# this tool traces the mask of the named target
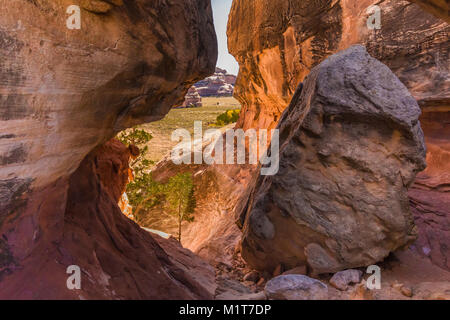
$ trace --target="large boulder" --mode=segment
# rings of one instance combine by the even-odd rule
[[[450,74],[448,36],[450,31],[448,1],[440,0],[384,1],[368,0],[356,1],[350,0],[328,1],[257,0],[253,1],[234,0],[228,25],[229,49],[239,63],[240,69],[235,89],[235,97],[239,99],[243,107],[238,124],[240,128],[274,128],[280,120],[281,114],[290,102],[299,82],[304,80],[312,68],[332,54],[355,44],[364,44],[371,55],[387,65],[399,78],[418,101],[423,113],[420,120],[424,125],[425,139],[428,151],[427,160],[430,166],[426,171],[420,174],[410,193],[412,208],[419,231],[417,249],[441,267],[449,269],[450,213],[448,186],[450,182],[446,160],[450,152],[450,137],[447,124],[450,116]],[[381,10],[381,29],[369,29],[367,25],[368,17],[375,12],[368,10],[371,5],[378,5]]]
[[[307,263],[315,273],[327,273],[355,267],[366,266],[381,261],[393,251],[403,247],[415,240],[417,231],[410,211],[407,191],[413,182],[417,173],[425,168],[425,149],[422,131],[418,119],[421,112],[417,102],[389,68],[370,56],[362,46],[355,46],[330,57],[313,69],[306,79],[303,90],[299,89],[284,114],[278,127],[280,131],[280,170],[276,175],[258,178],[246,209],[243,213],[244,231],[242,242],[242,256],[253,268],[272,271],[280,263],[287,269]]]
[[[209,293],[193,283],[193,277],[176,267],[156,242],[120,214],[117,201],[101,188],[97,171],[93,162],[96,158],[95,149],[110,139],[119,131],[140,123],[159,120],[174,106],[181,104],[188,89],[196,82],[213,73],[217,57],[217,47],[210,0],[137,1],[81,1],[81,29],[69,29],[65,22],[75,11],[66,13],[73,0],[0,1],[0,125],[2,129],[0,139],[0,296],[4,298],[82,298],[171,298],[211,297]],[[87,264],[94,283],[81,294],[67,289],[65,285],[67,264],[78,264],[83,269]]]
[[[330,280],[330,284],[334,287],[340,290],[347,290],[349,285],[353,284],[357,284],[361,282],[363,273],[359,270],[352,269],[348,269],[348,270],[341,271],[334,274],[332,278]]]

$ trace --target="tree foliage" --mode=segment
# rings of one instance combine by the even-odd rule
[[[148,143],[152,138],[151,134],[142,129],[134,128],[119,134],[117,138],[124,144],[128,146],[133,145],[139,148],[140,154],[130,165],[133,171],[134,180],[128,184],[126,192],[130,203],[133,209],[133,215],[137,223],[141,224],[149,210],[158,207],[162,208],[164,214],[176,219],[178,226],[178,238],[181,243],[181,226],[184,221],[191,222],[194,220],[193,215],[195,208],[194,187],[192,174],[188,173],[181,173],[174,176],[166,183],[161,183],[154,180],[149,166],[154,163],[146,158],[148,151]]]
[[[148,173],[149,167],[155,163],[147,158],[148,152],[148,142],[153,138],[152,135],[143,129],[139,129],[135,127],[135,128],[121,132],[117,137],[119,141],[128,146],[132,145],[139,148],[139,156],[131,162],[130,166],[134,173],[135,178],[142,177],[147,171]]]
[[[178,238],[181,243],[181,226],[183,221],[191,222],[195,221],[193,215],[196,206],[194,194],[194,187],[191,173],[181,173],[169,179],[169,181],[165,187],[166,194],[167,206],[169,213],[177,218],[179,230],[178,231]]]
[[[218,126],[224,126],[233,123],[237,122],[239,118],[240,113],[240,109],[235,109],[233,110],[228,110],[217,117],[215,125]]]
[[[130,144],[138,146],[144,144],[148,142],[153,138],[152,135],[143,129],[139,129],[136,127],[129,130],[124,131],[119,134],[118,137],[119,140],[126,145],[130,145]]]

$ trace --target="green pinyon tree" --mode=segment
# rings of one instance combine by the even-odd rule
[[[163,203],[165,195],[164,192],[164,185],[160,183],[153,180],[151,173],[143,173],[137,177],[130,183],[128,184],[126,192],[131,206],[133,210],[133,215],[137,223],[141,225],[143,224],[143,219],[145,218],[145,214],[150,210]]]
[[[181,228],[183,221],[191,222],[195,221],[193,215],[196,206],[194,194],[194,187],[192,175],[191,173],[181,173],[169,179],[169,182],[165,186],[165,191],[168,209],[170,214],[176,217],[178,221],[178,239],[180,243],[181,241],[182,232]]]
[[[149,169],[154,162],[146,158],[148,151],[148,143],[154,137],[144,129],[134,128],[121,132],[117,137],[122,143],[128,146],[133,145],[139,149],[139,156],[130,163],[130,166],[133,171],[134,180],[128,184],[126,192],[129,200],[129,202],[133,209],[133,214],[137,223],[141,221],[143,212],[158,205],[163,199],[161,184],[153,180],[151,173]]]
[[[148,142],[153,138],[152,135],[143,129],[139,129],[136,127],[119,133],[117,137],[119,141],[128,146],[132,145],[138,147],[140,152],[138,157],[131,162],[130,166],[134,172],[135,178],[141,176],[147,172],[149,168],[154,162],[148,159],[147,160],[148,148]]]
[[[130,165],[133,171],[134,176],[134,180],[128,184],[126,192],[130,203],[133,209],[133,214],[137,223],[143,226],[147,214],[150,210],[159,207],[162,209],[159,214],[169,216],[177,220],[178,228],[178,239],[181,243],[181,226],[184,221],[191,222],[194,220],[193,215],[195,208],[194,187],[192,175],[189,173],[180,173],[169,179],[167,183],[161,183],[154,180],[149,166],[155,162],[145,158],[148,152],[148,143],[152,138],[151,134],[142,129],[134,128],[119,134],[117,138],[123,143],[128,146],[133,145],[139,148],[140,154]]]

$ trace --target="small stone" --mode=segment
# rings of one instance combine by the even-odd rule
[[[350,298],[352,300],[374,300],[374,296],[372,291],[368,289],[367,288],[366,282],[364,279],[361,283],[357,284],[352,292],[351,291]]]
[[[407,297],[411,297],[413,296],[413,292],[411,288],[407,286],[402,286],[401,291],[402,294]]]
[[[307,275],[307,269],[306,265],[302,265],[302,266],[297,267],[284,272],[282,275],[296,274],[303,275]]]
[[[428,300],[450,300],[450,294],[439,292],[435,292],[437,293],[433,293],[426,298]]]
[[[413,295],[413,293],[412,288],[396,281],[390,286],[400,292],[403,295],[407,297],[412,297]]]
[[[282,271],[281,273],[282,267],[280,263],[275,269],[273,272],[273,277],[277,277],[277,276],[281,275]]]
[[[265,291],[261,291],[261,292],[249,294],[244,295],[237,297],[237,300],[249,300],[254,301],[267,300],[267,298],[264,292]]]
[[[264,278],[260,278],[258,282],[257,281],[257,286],[260,286],[264,284],[265,280]]]
[[[332,286],[340,290],[344,291],[348,289],[349,284],[353,284],[352,283],[356,284],[361,282],[362,276],[363,273],[360,270],[350,269],[349,270],[341,271],[337,273],[331,278],[330,283]]]
[[[255,283],[256,281],[257,283],[260,278],[260,276],[258,272],[256,271],[251,271],[244,276],[243,280],[245,281],[249,281]]]
[[[269,300],[326,300],[328,297],[328,289],[327,285],[315,279],[302,275],[282,275],[270,280],[265,287],[265,292]]]
[[[395,282],[391,284],[391,287],[395,289],[400,290],[400,288],[404,285],[396,281]]]

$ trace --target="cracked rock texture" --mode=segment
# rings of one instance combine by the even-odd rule
[[[103,286],[109,293],[89,287],[82,297],[109,298],[113,297],[156,298],[176,298],[208,297],[208,292],[192,284],[194,280],[173,266],[156,242],[141,233],[130,235],[138,227],[118,215],[116,204],[108,199],[93,170],[93,150],[107,141],[122,129],[163,118],[172,106],[181,104],[185,94],[192,84],[213,73],[217,57],[217,46],[209,0],[135,1],[81,1],[81,30],[70,30],[66,27],[67,9],[74,1],[24,0],[12,1],[0,0],[0,128],[0,295],[4,298],[81,298],[76,292],[67,292],[65,268],[67,263],[82,261],[89,263],[89,277],[96,277],[96,265],[110,265],[113,270],[102,270]],[[160,271],[141,283],[129,273],[133,268],[143,268],[137,273]],[[121,238],[114,248],[109,232]],[[136,255],[131,255],[131,248],[147,248]],[[117,278],[120,270],[128,270],[123,279]],[[101,201],[96,207],[91,201]],[[61,254],[65,259],[53,259]],[[178,290],[181,282],[187,286]],[[100,229],[91,230],[90,225]]]
[[[243,219],[242,256],[250,266],[260,270],[273,271],[280,263],[287,269],[307,263],[315,273],[327,273],[374,264],[382,260],[392,252],[413,242],[417,233],[410,210],[407,191],[414,181],[416,173],[425,169],[425,148],[422,131],[418,120],[421,111],[416,101],[389,68],[370,56],[363,46],[354,46],[330,57],[312,70],[305,80],[303,91],[300,86],[278,125],[280,132],[280,171],[274,176],[260,177],[251,195]]]
[[[423,103],[445,99],[447,103],[450,95],[449,56],[448,40],[450,27],[446,22],[424,11],[417,5],[407,1],[341,0],[337,1],[325,0],[316,1],[272,0],[234,0],[228,26],[228,44],[231,52],[239,62],[240,68],[234,95],[242,102],[244,112],[237,126],[244,128],[272,128],[276,126],[282,112],[289,103],[297,86],[313,68],[328,56],[355,44],[364,44],[370,54],[388,66],[410,90],[414,97]],[[368,7],[377,3],[381,10],[381,30],[372,30],[367,27],[367,21],[372,12],[367,12]]]
[[[416,3],[422,7],[425,10],[443,19],[449,23],[450,23],[450,2],[447,0],[409,0],[412,2]]]
[[[409,192],[411,206],[419,232],[419,237],[414,246],[420,254],[430,258],[432,262],[444,269],[450,270],[450,157],[450,104],[444,106],[427,107],[423,109],[423,114],[420,119],[423,130],[425,134],[425,139],[428,151],[427,156],[427,168],[423,172],[419,173],[415,182]]]

